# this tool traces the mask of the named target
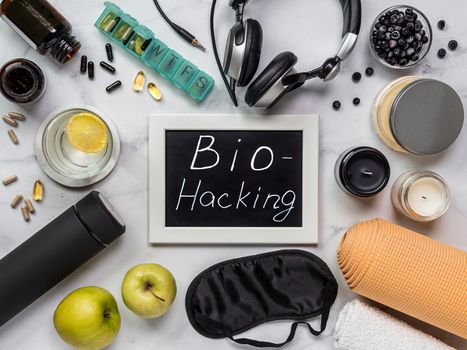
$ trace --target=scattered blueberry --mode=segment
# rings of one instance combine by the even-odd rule
[[[443,30],[445,29],[446,24],[445,20],[439,20],[437,25],[438,27],[438,29]]]
[[[448,48],[453,51],[457,49],[458,45],[458,42],[455,40],[450,40],[448,43]]]
[[[442,48],[438,50],[437,55],[438,57],[442,59],[443,58],[445,57],[447,52],[446,51],[444,48]]]
[[[334,110],[339,110],[341,107],[341,102],[337,100],[333,102],[332,106]]]
[[[357,106],[359,105],[361,101],[360,102],[360,98],[356,97],[353,99],[353,104]]]
[[[362,76],[360,72],[354,72],[352,75],[352,80],[354,83],[358,83],[361,80]]]
[[[374,73],[374,69],[371,67],[367,67],[365,71],[365,75],[368,77],[372,76]]]

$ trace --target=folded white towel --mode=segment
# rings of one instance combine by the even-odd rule
[[[337,350],[426,350],[450,350],[454,349],[435,338],[418,330],[386,313],[355,299],[344,306],[339,315],[338,319],[334,332],[334,336],[335,346]]]

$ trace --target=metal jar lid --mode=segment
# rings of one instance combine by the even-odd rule
[[[393,104],[390,117],[391,128],[393,135],[399,144],[410,153],[421,155],[429,155],[438,153],[449,147],[457,138],[462,130],[464,119],[464,111],[461,99],[454,89],[442,82],[431,79],[420,79],[410,84],[398,94]]]

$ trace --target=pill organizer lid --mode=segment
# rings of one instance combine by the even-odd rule
[[[438,153],[449,147],[456,139],[462,130],[464,119],[464,111],[461,99],[454,89],[443,82],[431,79],[420,79],[410,84],[398,94],[393,104],[390,117],[392,133],[400,145],[408,151],[420,155],[429,155]]]

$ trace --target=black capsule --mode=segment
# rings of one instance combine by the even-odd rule
[[[107,63],[103,61],[101,61],[100,64],[101,67],[113,74],[117,71],[116,70],[114,67]]]
[[[440,20],[437,25],[440,30],[444,30],[446,25],[446,24],[445,20]]]
[[[356,107],[357,106],[359,105],[361,101],[360,98],[356,97],[353,99],[353,103]]]
[[[443,58],[445,57],[447,52],[446,51],[444,48],[442,48],[438,50],[437,55],[438,57],[442,59]]]
[[[356,72],[352,74],[352,80],[354,83],[358,83],[361,79],[362,76],[360,72]]]
[[[374,73],[374,69],[371,67],[367,67],[365,71],[365,75],[368,77],[372,76]]]
[[[83,74],[85,74],[87,70],[87,57],[88,56],[84,55],[81,57],[81,61],[80,72]]]
[[[141,47],[141,51],[143,51],[144,52],[149,46],[152,41],[152,38],[145,40],[145,42],[143,43]]]
[[[453,51],[457,49],[458,45],[458,42],[455,40],[450,40],[448,43],[448,48]]]
[[[113,51],[112,47],[110,43],[107,43],[105,46],[106,51],[108,60],[111,62],[112,62],[114,57],[113,56]]]
[[[121,87],[122,83],[120,80],[118,80],[106,87],[106,91],[109,93],[110,93],[120,87]]]
[[[334,110],[339,110],[341,107],[341,102],[337,100],[333,102],[332,106]]]
[[[123,43],[125,46],[129,43],[131,38],[133,37],[134,33],[133,29],[130,34],[127,38],[127,39],[124,40]]]
[[[91,60],[89,63],[88,61],[88,76],[90,80],[94,79],[94,64]]]

